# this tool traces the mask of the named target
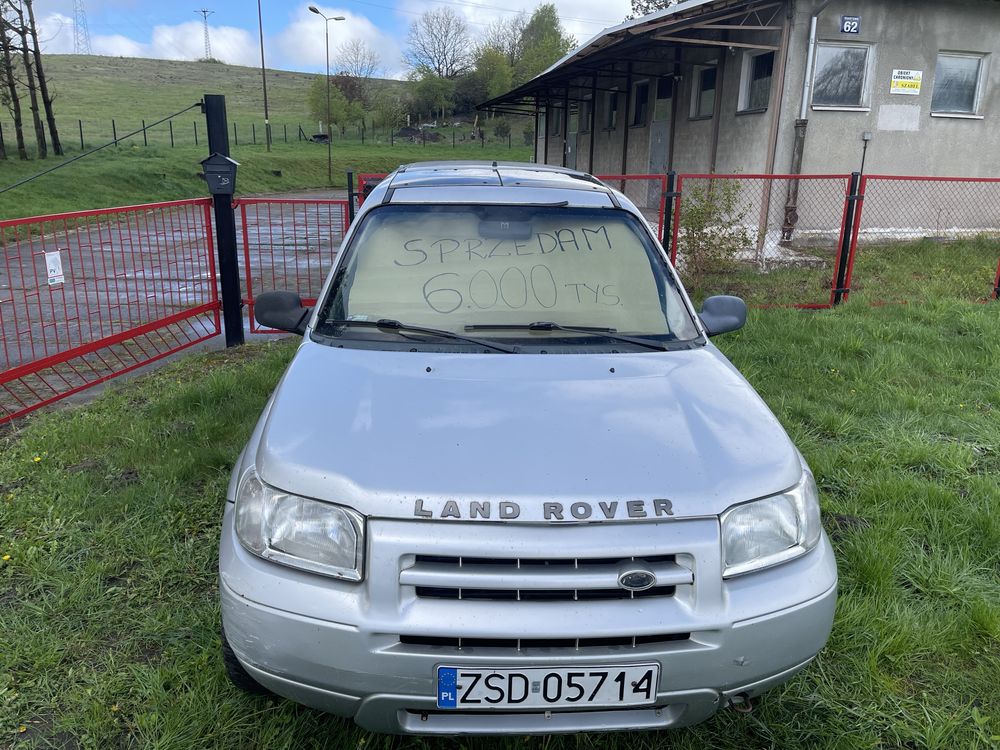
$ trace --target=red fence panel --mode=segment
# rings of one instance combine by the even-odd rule
[[[850,181],[849,175],[678,174],[670,247],[671,258],[691,292],[698,297],[716,293],[735,293],[760,306],[781,305],[808,308],[831,307],[837,268],[843,244],[843,227]]]
[[[219,334],[219,306],[211,235],[210,200],[206,198],[0,221],[0,419],[1,423]]]
[[[1000,178],[927,177],[872,175],[863,177],[860,192],[864,197],[861,211],[853,227],[852,250],[846,286],[873,302],[906,300],[908,295],[925,296],[929,292],[975,299],[997,298],[1000,285]]]
[[[348,200],[318,199],[239,199],[238,205],[243,255],[244,301],[248,305],[251,333],[276,333],[272,330],[260,328],[254,317],[255,296],[265,291],[284,290],[297,292],[308,305],[314,304],[346,233],[348,225]]]

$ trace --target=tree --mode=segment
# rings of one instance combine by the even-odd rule
[[[345,90],[348,99],[352,100],[360,99],[366,107],[371,103],[372,81],[380,75],[382,62],[380,54],[366,42],[360,39],[352,39],[337,47],[335,59],[335,65],[341,77],[353,79],[353,87],[357,94],[353,96]]]
[[[681,0],[631,0],[632,11],[626,20],[631,20],[673,6]]]
[[[38,157],[47,158],[48,147],[45,130],[40,114],[35,69],[35,62],[32,58],[32,48],[29,42],[29,30],[25,19],[23,3],[8,0],[0,0],[0,32],[5,38],[4,58],[9,77],[26,86],[28,94],[29,108],[32,114]],[[16,75],[15,61],[19,53],[23,80]],[[16,87],[7,94],[18,101],[20,96]]]
[[[329,80],[330,107],[329,112],[329,119],[327,119],[327,89],[328,81],[326,76],[317,76],[314,80],[309,93],[309,100],[310,113],[314,121],[324,123],[326,132],[331,134],[334,124],[342,128],[349,124],[361,121],[364,116],[364,110],[358,102],[350,102],[341,90],[333,82],[333,78]]]
[[[18,91],[14,71],[14,64],[12,36],[2,14],[2,7],[0,7],[0,78],[4,87],[0,98],[9,110],[13,119],[16,142],[19,158],[24,161],[28,159],[23,130],[22,112],[20,104],[20,95]]]
[[[493,98],[502,94],[512,88],[513,70],[506,57],[494,49],[484,49],[480,54],[476,62],[476,75],[482,79],[487,98]]]
[[[442,77],[429,70],[425,69],[419,72],[414,89],[414,106],[419,113],[428,113],[443,119],[446,111],[451,111],[455,108],[456,81]]]
[[[536,76],[570,51],[575,45],[575,39],[564,31],[554,4],[547,3],[538,6],[524,28],[521,38],[521,57],[514,67],[514,84],[518,85]]]
[[[527,16],[522,12],[512,17],[500,18],[488,25],[484,33],[480,51],[490,48],[504,56],[509,66],[513,68],[521,58],[522,50],[522,37],[528,21]]]
[[[461,16],[449,7],[444,7],[436,10],[426,11],[411,25],[408,36],[408,46],[404,58],[405,62],[422,77],[422,71],[429,71],[440,78],[451,79],[466,71],[471,66],[472,50],[472,43],[468,26]]]
[[[44,72],[41,52],[39,44],[34,12],[34,0],[24,0],[24,5],[28,13],[27,31],[32,41],[32,49],[34,62],[37,75],[39,91],[41,96],[54,153],[58,155],[63,155],[63,151],[54,114],[52,103],[53,100],[48,87],[48,83]]]
[[[394,129],[402,125],[406,120],[406,116],[411,102],[399,94],[385,87],[375,90],[372,97],[373,111],[373,125]]]

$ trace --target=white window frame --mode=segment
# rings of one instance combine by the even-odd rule
[[[870,104],[875,67],[876,48],[875,44],[860,42],[846,42],[838,41],[823,41],[818,43],[814,54],[813,63],[812,80],[810,84],[810,108],[817,111],[838,111],[871,112]],[[862,87],[861,101],[860,105],[827,105],[814,103],[815,91],[815,80],[818,70],[816,63],[820,47],[851,48],[858,48],[867,50],[865,75]]]
[[[931,117],[981,120],[985,118],[981,113],[982,101],[988,70],[990,55],[986,53],[979,53],[948,50],[939,50],[935,63],[935,78],[933,86],[937,86],[936,73],[938,59],[943,56],[957,58],[971,58],[980,60],[979,75],[976,84],[973,112],[959,112],[937,111],[931,109]],[[931,99],[933,103],[934,89],[931,93]]]
[[[640,128],[648,126],[650,117],[650,107],[652,88],[650,79],[646,78],[633,82],[631,94],[630,116],[631,120],[628,126]],[[638,103],[637,92],[640,85],[645,85],[647,93],[646,98],[646,112],[642,122],[635,121],[638,110]]]
[[[774,67],[772,63],[772,73],[768,96],[768,103],[762,108],[749,108],[751,80],[754,60],[759,57],[770,54],[774,56],[773,64],[777,61],[777,55],[771,50],[746,50],[743,55],[740,86],[737,113],[762,113],[768,110],[774,83]]]
[[[721,93],[719,90],[719,64],[718,60],[711,60],[703,64],[698,64],[693,66],[692,86],[691,87],[690,118],[693,120],[699,120],[710,119],[714,117],[715,107],[713,103],[712,112],[707,114],[700,114],[698,110],[701,98],[701,74],[706,70],[715,68],[716,73],[715,90],[715,99],[716,103]]]

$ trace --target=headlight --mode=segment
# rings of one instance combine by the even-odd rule
[[[821,536],[821,527],[817,488],[811,472],[806,468],[798,485],[784,493],[730,508],[721,517],[724,564],[724,577],[730,577],[757,570],[790,560],[807,552],[816,546]]]
[[[363,517],[351,509],[282,492],[264,484],[252,471],[242,481],[237,492],[235,525],[238,538],[247,550],[265,559],[317,573],[353,581],[361,581],[363,572],[364,528]]]

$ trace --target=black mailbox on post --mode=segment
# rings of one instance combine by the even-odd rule
[[[234,160],[218,153],[213,153],[212,155],[201,161],[204,177],[208,185],[210,194],[214,195],[218,194],[231,195],[235,194],[237,168],[239,164]]]

